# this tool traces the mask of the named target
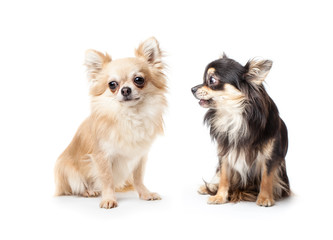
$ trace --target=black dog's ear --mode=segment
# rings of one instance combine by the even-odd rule
[[[227,58],[228,58],[226,54],[225,53],[224,51],[220,56],[220,59]]]
[[[270,60],[265,60],[251,59],[253,60],[249,60],[245,66],[245,67],[247,70],[247,71],[244,75],[245,80],[251,83],[258,85],[262,84],[269,72],[272,66],[273,62]]]

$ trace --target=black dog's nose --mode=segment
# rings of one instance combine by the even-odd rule
[[[194,86],[196,87],[192,87],[191,90],[194,95],[197,90],[198,90],[198,86]]]
[[[127,95],[128,97],[131,93],[131,88],[127,87],[123,87],[121,90],[121,94],[126,97]]]

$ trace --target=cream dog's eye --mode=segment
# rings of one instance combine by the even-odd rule
[[[109,88],[112,90],[110,91],[115,91],[117,89],[118,85],[119,84],[115,81],[111,81],[113,82],[109,82]]]
[[[140,77],[135,77],[134,80],[135,85],[140,88],[142,88],[145,82],[144,78]]]

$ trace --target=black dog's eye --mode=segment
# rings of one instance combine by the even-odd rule
[[[145,82],[144,78],[140,77],[135,77],[134,80],[134,82],[136,86],[141,88],[141,86],[142,88]]]
[[[217,81],[212,75],[209,79],[209,85],[214,85],[218,83],[218,79]]]
[[[110,83],[109,81],[109,88],[113,91],[117,89],[118,85],[119,84],[115,81],[111,81]]]

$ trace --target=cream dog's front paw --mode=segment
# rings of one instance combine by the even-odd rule
[[[87,197],[98,197],[100,194],[100,192],[98,191],[89,190],[85,190],[82,195],[82,196]]]
[[[149,200],[147,201],[154,200],[161,200],[161,197],[156,193],[148,192],[143,193],[139,194],[140,199],[145,200]]]
[[[100,203],[100,208],[110,209],[113,208],[117,207],[118,205],[117,201],[113,199],[102,199],[102,201]]]

